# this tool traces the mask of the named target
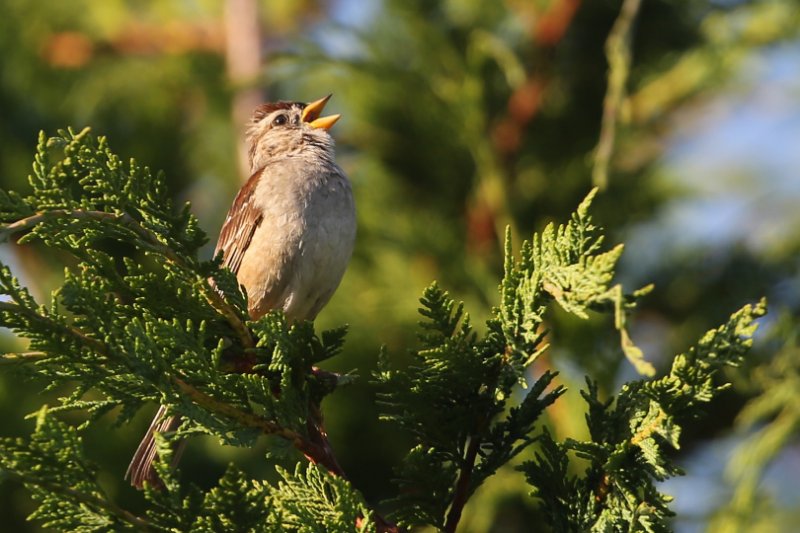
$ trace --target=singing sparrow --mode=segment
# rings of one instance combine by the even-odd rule
[[[237,195],[222,227],[215,253],[222,254],[222,264],[236,274],[248,297],[248,311],[253,320],[273,309],[282,309],[290,321],[313,320],[329,300],[339,284],[351,255],[356,231],[355,208],[349,179],[334,161],[334,142],[328,131],[341,115],[319,116],[331,95],[308,104],[284,101],[262,104],[254,112],[246,132],[251,176]],[[166,416],[166,408],[161,406],[136,452],[126,474],[134,487],[141,488],[145,481],[157,483],[158,479],[152,466],[156,453],[153,434],[174,431],[181,422],[176,416]]]

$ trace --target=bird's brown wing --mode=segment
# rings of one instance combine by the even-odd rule
[[[255,190],[263,171],[263,167],[253,174],[237,195],[229,211],[223,224],[214,254],[215,258],[221,251],[223,255],[222,266],[230,269],[234,274],[238,273],[244,255],[250,244],[256,230],[262,221],[262,214],[255,204]]]

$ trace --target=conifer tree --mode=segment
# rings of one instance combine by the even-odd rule
[[[290,324],[277,310],[254,322],[248,319],[245,293],[218,260],[200,260],[198,250],[207,239],[187,205],[176,209],[168,199],[163,177],[113,154],[106,140],[87,130],[40,137],[28,194],[0,191],[0,233],[6,239],[19,236],[18,243],[37,242],[75,258],[66,265],[63,284],[47,302],[37,302],[6,266],[0,267],[0,324],[30,341],[27,351],[0,355],[1,365],[41,379],[48,389],[66,390],[57,406],[42,406],[35,414],[36,428],[28,439],[0,439],[0,468],[4,476],[21,480],[39,505],[31,518],[50,528],[66,531],[396,531],[424,524],[455,532],[465,506],[480,484],[524,450],[533,450],[519,469],[553,531],[667,531],[670,501],[656,483],[680,473],[667,452],[679,447],[682,423],[701,416],[703,407],[727,386],[720,369],[739,364],[749,348],[756,319],[765,312],[764,302],[746,306],[673,360],[670,369],[659,377],[627,334],[626,319],[648,288],[627,294],[612,279],[623,246],[604,248],[603,235],[590,216],[592,190],[567,223],[550,225],[515,249],[507,232],[504,273],[495,307],[483,328],[474,327],[464,307],[434,282],[421,297],[419,338],[411,366],[396,365],[391,354],[383,352],[379,371],[372,377],[385,418],[409,434],[413,444],[396,470],[396,495],[390,502],[368,504],[340,467],[322,426],[320,403],[348,378],[316,367],[344,350],[345,327],[317,333],[312,323]],[[553,306],[579,318],[606,313],[620,337],[620,351],[643,376],[622,386],[613,397],[603,397],[589,375],[584,393],[589,440],[557,440],[541,418],[565,391],[555,371],[533,365],[548,350],[547,317]],[[107,432],[127,422],[150,401],[162,404],[185,421],[175,433],[158,435],[160,487],[144,490],[145,511],[135,513],[108,495],[98,481],[98,469],[83,451],[82,432],[99,423]],[[278,469],[279,482],[271,484],[231,465],[215,486],[205,490],[183,480],[180,471],[170,469],[173,441],[199,434],[211,435],[227,446],[252,446],[260,436],[272,435],[298,450],[292,469]],[[87,414],[82,424],[69,425],[60,415],[69,410]],[[575,469],[575,457],[584,460],[585,470]]]

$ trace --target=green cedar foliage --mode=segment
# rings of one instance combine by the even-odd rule
[[[800,430],[800,326],[795,315],[784,313],[772,327],[767,336],[768,344],[777,349],[775,356],[756,367],[738,372],[737,388],[750,393],[752,397],[739,413],[736,420],[737,432],[741,440],[731,456],[725,472],[725,477],[732,490],[728,502],[716,511],[708,529],[725,533],[760,530],[789,531],[797,522],[797,510],[780,499],[778,493],[767,490],[762,482],[768,468],[781,459],[786,460]]]
[[[602,239],[587,212],[595,190],[580,205],[568,225],[548,225],[540,235],[522,243],[519,260],[514,259],[510,235],[506,236],[505,276],[500,286],[501,305],[494,310],[482,338],[473,329],[467,314],[434,283],[425,292],[422,299],[421,345],[410,368],[392,371],[386,363],[377,378],[384,387],[383,401],[387,411],[386,418],[394,421],[412,433],[417,443],[398,470],[400,494],[395,500],[400,524],[430,524],[453,531],[466,498],[489,476],[533,442],[533,427],[539,415],[565,391],[561,386],[544,393],[556,376],[552,371],[543,372],[517,406],[507,410],[507,403],[518,384],[527,389],[527,369],[546,348],[544,323],[547,307],[555,301],[567,312],[586,319],[588,309],[612,312],[623,335],[623,343],[638,367],[649,372],[651,367],[641,359],[641,352],[631,345],[624,328],[625,311],[634,305],[632,300],[624,300],[620,286],[610,286],[614,267],[623,247],[601,252]]]
[[[22,363],[24,369],[46,379],[52,388],[60,384],[76,384],[58,406],[41,413],[36,433],[30,442],[4,441],[0,461],[3,470],[23,480],[43,504],[34,516],[62,530],[103,529],[121,523],[94,483],[91,468],[69,469],[66,465],[83,465],[78,433],[51,418],[54,411],[80,410],[90,414],[82,428],[114,409],[118,425],[129,421],[147,402],[157,401],[185,418],[177,436],[195,433],[213,434],[226,444],[250,445],[260,433],[284,437],[307,453],[317,452],[313,425],[308,423],[323,396],[333,389],[330,375],[312,371],[312,365],[335,355],[342,348],[344,328],[316,335],[311,324],[288,325],[282,313],[272,313],[255,322],[248,322],[245,297],[229,270],[220,270],[218,261],[198,261],[197,249],[207,240],[187,208],[174,211],[161,178],[132,162],[126,165],[110,152],[105,139],[96,139],[86,130],[79,133],[68,131],[48,140],[42,135],[31,181],[33,193],[24,198],[12,192],[0,194],[0,218],[5,236],[27,230],[20,242],[38,241],[74,256],[78,262],[66,270],[64,282],[48,305],[39,305],[4,265],[0,269],[0,324],[29,339],[29,352],[4,355],[3,363]],[[160,471],[166,490],[145,493],[154,508],[150,516],[132,524],[155,530],[201,528],[241,513],[269,519],[252,521],[269,530],[282,522],[268,518],[296,516],[290,497],[272,506],[273,491],[297,494],[297,487],[309,486],[308,494],[319,494],[319,506],[306,518],[321,522],[356,523],[358,496],[343,479],[329,480],[316,469],[282,474],[285,483],[271,489],[232,471],[205,497],[194,488],[181,497],[180,484],[168,467],[169,445],[164,442]],[[204,512],[220,516],[203,520]]]
[[[173,209],[161,178],[132,162],[125,164],[86,130],[40,140],[28,197],[0,191],[0,234],[6,238],[21,232],[20,242],[37,242],[75,257],[47,306],[38,303],[5,266],[0,267],[0,324],[29,339],[29,351],[1,356],[0,362],[44,378],[49,388],[70,385],[57,406],[38,411],[36,430],[29,439],[0,439],[0,473],[22,480],[40,506],[31,517],[52,528],[68,531],[307,531],[398,530],[372,510],[344,476],[321,428],[320,402],[344,380],[315,366],[341,352],[345,328],[317,334],[311,323],[289,324],[279,311],[250,322],[246,310],[246,297],[230,271],[220,269],[218,260],[200,261],[196,253],[206,239],[188,208]],[[507,234],[499,304],[479,333],[462,307],[434,282],[422,295],[420,344],[409,367],[400,369],[383,354],[375,377],[385,418],[409,433],[415,443],[397,469],[398,495],[389,503],[398,526],[430,525],[454,532],[467,501],[482,482],[530,446],[535,452],[521,468],[554,531],[664,530],[670,511],[655,482],[679,473],[663,450],[678,447],[681,421],[694,416],[722,388],[713,379],[722,366],[738,364],[750,343],[754,319],[764,313],[763,303],[743,309],[685,354],[677,356],[667,377],[629,382],[613,399],[603,400],[591,379],[585,396],[591,440],[557,442],[536,422],[564,391],[555,371],[531,366],[546,349],[546,313],[554,304],[578,318],[608,314],[620,336],[621,351],[643,375],[655,373],[627,334],[626,317],[646,288],[627,296],[612,280],[622,246],[603,251],[603,236],[588,214],[593,191],[564,226],[552,224],[521,246],[516,259]],[[175,435],[157,435],[162,490],[145,489],[146,512],[138,516],[111,501],[97,482],[97,470],[82,452],[81,432],[109,412],[124,425],[148,402],[158,402],[185,420]],[[260,434],[280,437],[313,460],[299,461],[293,471],[279,469],[276,485],[258,480],[231,466],[215,487],[205,491],[184,481],[170,466],[174,439],[198,433],[212,435],[227,445],[250,446]],[[77,428],[59,421],[55,413],[73,409],[90,415]],[[587,471],[577,476],[570,465],[570,453],[589,461]]]
[[[754,306],[748,305],[733,315],[726,324],[706,333],[697,345],[674,359],[669,374],[654,381],[636,381],[625,384],[616,398],[600,399],[596,384],[588,380],[588,388],[582,394],[588,406],[586,418],[592,441],[578,441],[570,439],[558,444],[545,432],[534,460],[527,462],[520,467],[535,490],[535,496],[543,502],[549,521],[555,531],[669,531],[665,519],[673,514],[667,508],[671,498],[659,492],[656,482],[681,473],[665,452],[666,447],[679,449],[680,421],[698,417],[703,406],[729,385],[716,385],[713,378],[724,366],[738,366],[751,344],[751,337],[756,327],[754,320],[765,313],[764,301]],[[589,461],[589,467],[580,477],[568,472],[566,456],[569,451]]]

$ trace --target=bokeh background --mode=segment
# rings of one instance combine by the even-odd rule
[[[264,99],[312,100],[333,92],[328,109],[344,115],[334,129],[339,161],[353,180],[359,211],[359,237],[353,262],[336,296],[318,320],[319,327],[352,326],[345,351],[330,367],[359,375],[358,382],[333,394],[325,406],[329,432],[346,472],[372,503],[392,495],[391,470],[408,443],[395,428],[379,421],[369,376],[382,343],[400,361],[413,346],[418,295],[434,278],[465,303],[478,323],[497,301],[503,227],[509,224],[518,240],[552,221],[564,220],[595,183],[604,186],[593,211],[613,243],[627,243],[618,277],[628,290],[656,283],[633,318],[632,337],[659,368],[742,305],[767,295],[771,305],[746,368],[730,375],[736,385],[710,407],[709,417],[686,426],[677,458],[689,474],[664,485],[673,497],[677,531],[795,531],[800,520],[800,353],[796,340],[800,305],[800,8],[795,0],[649,0],[623,2],[636,13],[630,34],[631,65],[621,99],[606,102],[607,124],[617,128],[607,167],[597,159],[607,88],[606,42],[624,3],[610,0],[148,0],[0,1],[0,187],[25,191],[38,132],[87,126],[108,137],[115,152],[164,172],[176,201],[190,201],[209,236],[208,256],[232,197],[243,181],[241,131],[250,109]],[[586,373],[598,379],[608,394],[636,374],[622,358],[613,328],[604,320],[570,321],[556,312],[550,317],[552,349],[543,363],[557,367],[571,391],[549,414],[547,422],[558,437],[585,435],[579,391]],[[461,524],[464,532],[539,531],[536,504],[519,474],[509,467],[490,480],[474,497]],[[102,482],[114,496],[135,509],[141,498],[120,479],[152,412],[143,412],[131,427],[113,428],[112,421],[86,434],[87,448],[102,468]],[[190,446],[183,475],[208,487],[231,460],[266,478],[273,467],[259,450],[234,450],[199,439]],[[5,367],[0,373],[0,435],[27,435],[34,424],[23,416],[54,398]],[[33,246],[4,245],[0,256],[43,301],[63,277],[64,259]],[[39,531],[24,518],[34,508],[21,485],[0,479],[0,531]],[[5,331],[0,339],[3,349],[19,349],[20,343]]]

